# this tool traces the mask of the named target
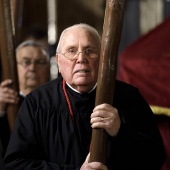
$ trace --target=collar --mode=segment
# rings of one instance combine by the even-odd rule
[[[74,91],[80,94],[80,92],[75,89],[66,82],[67,85]],[[96,88],[97,84],[96,82],[95,86],[87,93],[90,93]]]
[[[24,97],[27,96],[21,91],[20,90],[19,94]]]

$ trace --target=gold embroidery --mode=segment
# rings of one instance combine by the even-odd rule
[[[151,110],[155,113],[153,114],[159,115],[163,115],[170,116],[170,108],[166,107],[157,106],[153,105],[150,105]]]

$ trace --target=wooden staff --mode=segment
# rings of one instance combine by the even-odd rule
[[[14,38],[16,46],[18,46],[18,45],[21,41],[21,35],[22,27],[22,23],[23,17],[22,19],[23,13],[23,8],[24,4],[23,0],[11,0],[11,9],[12,11],[11,15],[12,13],[12,18],[14,22],[15,34],[15,38]]]
[[[13,28],[14,24],[12,22],[11,17],[10,0],[0,0],[0,36],[1,58],[3,75],[3,79],[12,79],[13,83],[10,87],[19,92],[18,78],[16,60],[15,53],[15,49],[13,33],[14,29]],[[10,130],[12,131],[17,113],[19,108],[19,103],[18,105],[14,104],[16,105],[9,104],[7,109],[8,123],[9,121]]]
[[[125,0],[106,0],[106,5],[104,22],[101,46],[100,59],[99,71],[97,85],[96,99],[95,104],[96,106],[100,104],[107,103],[112,105],[113,103],[113,98],[115,86],[116,73],[117,67],[116,69],[117,58],[119,46],[121,35],[123,19],[125,3]],[[104,129],[93,129],[92,133],[91,150],[90,158],[90,162],[96,161],[101,162],[105,164],[106,161],[107,151],[108,135]]]

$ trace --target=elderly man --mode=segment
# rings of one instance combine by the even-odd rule
[[[24,96],[29,93],[35,88],[41,85],[50,80],[50,69],[49,58],[49,54],[47,50],[44,46],[39,43],[35,41],[30,40],[22,43],[17,47],[16,52],[16,56],[18,72],[19,81],[20,95]],[[5,150],[7,144],[9,139],[9,134],[8,123],[6,117],[6,112],[7,104],[13,104],[18,103],[19,99],[18,93],[10,88],[9,89],[9,85],[13,82],[9,79],[6,80],[2,81],[0,85],[0,122],[0,137],[3,143],[4,149]]]
[[[95,107],[95,99],[99,62],[100,38],[96,30],[92,27],[86,24],[78,24],[65,29],[61,35],[57,49],[57,53],[56,57],[60,72],[62,76],[33,91],[27,95],[20,109],[16,122],[8,147],[5,158],[6,168],[16,170],[32,170],[30,169],[45,170],[67,169],[71,170],[80,169],[123,170],[128,169],[135,170],[152,169],[157,170],[161,168],[164,160],[164,151],[161,136],[154,120],[153,114],[148,105],[139,92],[137,88],[119,81],[116,81],[114,100],[115,102],[111,105],[104,103]],[[89,151],[91,140],[92,128],[100,128],[105,129],[109,136],[107,158],[106,165],[99,162],[89,162]]]

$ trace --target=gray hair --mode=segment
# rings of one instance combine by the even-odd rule
[[[56,53],[59,52],[61,42],[66,31],[67,31],[73,28],[83,28],[87,30],[93,34],[91,35],[94,35],[98,41],[99,45],[101,44],[101,38],[97,30],[93,27],[89,25],[84,23],[79,23],[81,24],[76,24],[65,29],[63,31],[60,36],[60,37],[57,48],[56,49]]]
[[[24,47],[30,46],[33,47],[37,47],[41,49],[44,56],[45,55],[49,61],[49,57],[50,58],[48,49],[43,45],[40,43],[34,40],[27,40],[18,45],[15,51],[16,51],[16,54],[18,50]]]

